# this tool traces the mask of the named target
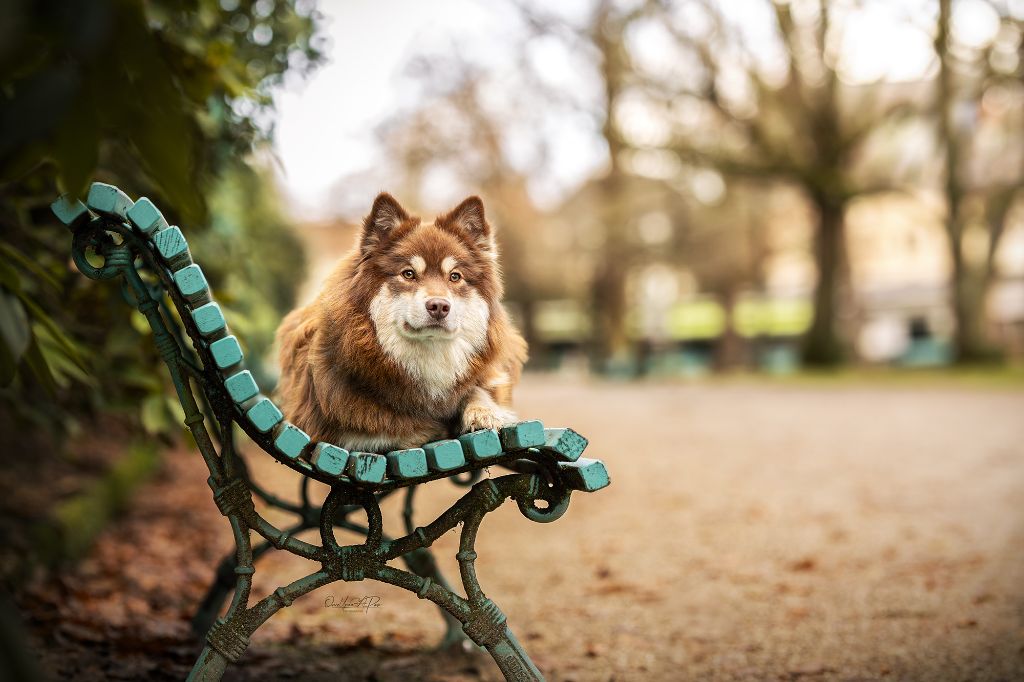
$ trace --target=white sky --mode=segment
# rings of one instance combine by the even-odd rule
[[[281,180],[295,215],[302,220],[329,217],[340,206],[333,196],[341,177],[370,172],[382,161],[373,136],[374,128],[410,98],[402,89],[401,72],[409,59],[424,50],[459,49],[486,64],[510,58],[510,17],[503,3],[457,0],[323,0],[317,5],[326,18],[326,34],[329,38],[328,61],[303,84],[291,84],[279,93],[275,148],[281,167]],[[926,31],[934,21],[934,2],[927,0],[873,0],[844,16],[848,22],[839,58],[839,71],[849,81],[920,79],[932,63],[930,37]],[[572,120],[554,128],[552,173],[556,184],[566,188],[585,180],[602,162],[590,132]],[[998,27],[983,0],[959,0],[956,18],[957,38],[967,45],[984,43]],[[543,69],[550,78],[563,80],[567,88],[582,86],[553,52],[550,69]],[[764,1],[732,0],[733,7],[761,5]],[[591,4],[585,0],[568,3],[574,9]],[[803,0],[791,0],[795,12]],[[536,52],[545,58],[542,44]]]
[[[317,5],[327,20],[326,32],[330,40],[328,63],[316,71],[305,83],[287,88],[277,96],[278,114],[274,147],[282,167],[282,181],[300,217],[323,217],[331,211],[328,192],[340,177],[371,169],[379,159],[372,130],[403,101],[398,80],[404,64],[423,46],[470,35],[500,32],[495,16],[486,12],[484,3],[467,0],[444,0],[436,2],[417,0],[326,0]]]

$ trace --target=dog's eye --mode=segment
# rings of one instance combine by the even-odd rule
[[[411,280],[415,278],[415,274],[414,270],[410,269],[406,269],[401,272],[401,274],[406,280]]]
[[[458,282],[462,279],[462,275],[460,273],[456,272],[452,272],[449,277],[450,281],[454,282]]]

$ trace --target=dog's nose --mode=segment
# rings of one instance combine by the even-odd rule
[[[431,317],[437,320],[443,319],[449,314],[451,306],[450,302],[446,299],[442,298],[431,298],[426,301],[425,304],[427,310]]]

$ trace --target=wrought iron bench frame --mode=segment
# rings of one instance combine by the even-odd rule
[[[497,432],[483,431],[418,448],[386,454],[350,453],[329,444],[318,444],[286,421],[245,370],[237,340],[215,344],[232,337],[179,228],[170,225],[147,198],[134,201],[114,186],[94,182],[86,204],[64,195],[51,205],[55,214],[73,233],[72,256],[81,273],[94,280],[121,278],[123,295],[146,317],[183,409],[187,426],[207,467],[215,503],[230,525],[237,550],[224,559],[192,625],[207,637],[188,680],[219,680],[230,662],[239,660],[257,627],[299,597],[331,582],[373,579],[401,587],[438,606],[446,620],[445,645],[467,637],[490,653],[507,680],[544,680],[508,626],[504,614],[482,591],[475,571],[475,539],[484,516],[513,498],[527,519],[550,523],[565,514],[572,490],[595,491],[610,483],[603,463],[580,457],[588,441],[570,429],[545,429],[538,421],[524,422]],[[298,504],[270,494],[253,480],[235,445],[236,424],[259,447],[300,474]],[[321,564],[318,570],[276,590],[250,606],[254,562],[274,547]],[[444,478],[471,489],[433,522],[418,528],[414,521],[414,494],[418,485]],[[453,591],[440,572],[429,548],[440,535],[462,524],[457,560],[466,597]],[[406,534],[398,539],[383,535],[380,499],[405,489],[403,516]],[[297,523],[281,530],[256,511],[253,495],[266,505],[297,515]],[[321,506],[311,503],[308,486],[311,478],[330,485],[330,491]],[[336,527],[366,536],[364,544],[340,545],[335,535]],[[480,480],[483,469],[499,464],[514,473]],[[310,529],[319,529],[320,546],[295,537]],[[348,518],[361,508],[368,516],[364,526]],[[224,617],[216,618],[231,591],[233,595]],[[408,572],[387,564],[400,556]],[[250,530],[262,538],[254,546]],[[239,393],[240,375],[247,389]]]

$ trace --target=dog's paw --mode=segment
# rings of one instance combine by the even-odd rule
[[[468,405],[464,411],[462,417],[462,429],[463,433],[486,429],[498,429],[504,426],[515,423],[517,419],[516,415],[512,412],[503,408],[484,405]]]

